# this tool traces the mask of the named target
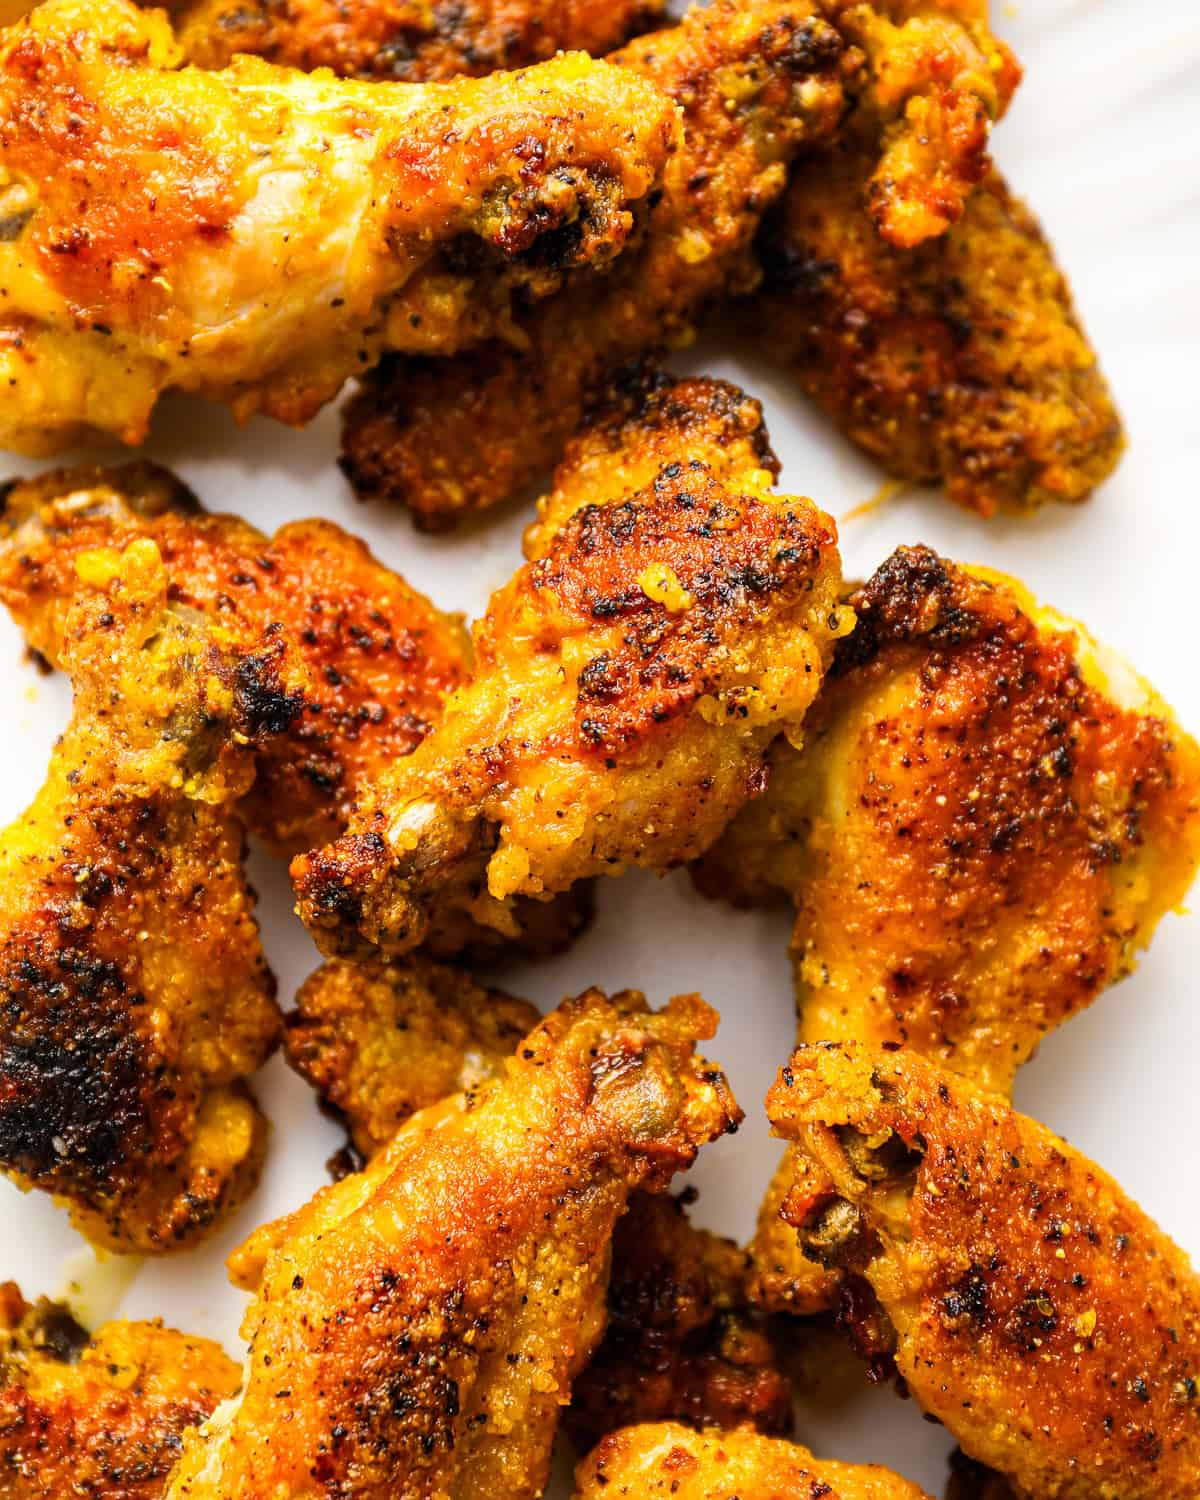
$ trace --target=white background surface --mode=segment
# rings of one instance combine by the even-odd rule
[[[862,577],[899,542],[927,541],[951,557],[1006,569],[1120,650],[1157,685],[1192,730],[1200,730],[1196,489],[1200,460],[1196,352],[1200,345],[1200,16],[1191,0],[1025,0],[996,19],[1026,65],[1026,81],[994,142],[1000,164],[1047,224],[1127,421],[1132,446],[1115,478],[1084,508],[1047,511],[1031,521],[984,522],[952,510],[935,492],[912,492],[842,529],[846,573]],[[590,984],[642,987],[656,1004],[678,990],[700,989],[725,1017],[711,1054],[725,1066],[749,1117],[740,1134],[708,1150],[692,1176],[702,1189],[697,1218],[739,1238],[747,1235],[778,1149],[768,1138],[760,1101],[794,1029],[783,916],[733,913],[699,899],[682,873],[662,882],[642,875],[603,883],[597,924],[568,955],[534,969],[506,971],[502,982],[545,1006]],[[1182,1245],[1200,1255],[1200,1196],[1193,1159],[1200,1018],[1194,995],[1200,958],[1200,914],[1168,919],[1136,974],[1048,1041],[1017,1082],[1017,1102],[1106,1165]],[[354,503],[333,463],[338,425],[330,413],[303,434],[260,422],[239,433],[222,412],[182,401],[165,405],[147,453],[177,468],[211,509],[239,511],[267,531],[287,520],[322,514],[362,533],[382,557],[443,605],[476,614],[517,563],[524,511],[513,511],[467,535],[433,540],[416,535],[401,512]],[[308,1089],[276,1059],[260,1081],[259,1094],[275,1128],[260,1190],[207,1247],[141,1266],[122,1309],[223,1339],[235,1351],[242,1298],[225,1283],[221,1258],[258,1223],[297,1204],[325,1180],[323,1164],[341,1137],[317,1112]],[[787,489],[807,493],[837,516],[873,495],[882,477],[790,391],[786,379],[753,349],[697,347],[679,367],[733,377],[763,399]],[[826,1456],[887,1462],[937,1493],[944,1482],[947,1437],[888,1392],[867,1392],[835,1412],[802,1410],[799,1435]],[[18,632],[0,619],[0,689],[4,708],[0,820],[17,815],[42,781],[47,753],[69,710],[66,686],[25,664]],[[58,1291],[78,1239],[49,1199],[0,1183],[0,1277],[15,1277],[28,1294]],[[317,957],[295,917],[282,867],[257,851],[252,860],[265,941],[285,1006]]]

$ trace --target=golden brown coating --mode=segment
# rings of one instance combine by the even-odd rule
[[[561,469],[529,546],[533,557],[492,600],[474,630],[476,675],[448,699],[440,725],[415,752],[365,790],[345,837],[292,863],[302,916],[329,951],[353,952],[370,943],[395,953],[414,947],[457,911],[504,931],[514,897],[546,898],[582,879],[637,865],[663,871],[700,855],[759,784],[763,753],[776,734],[797,729],[817,689],[835,638],[853,625],[850,612],[838,608],[839,566],[833,523],[806,500],[770,493],[771,472],[754,464],[757,409],[734,387],[698,381],[644,388],[616,425],[631,444],[631,490],[618,460],[606,495],[596,481],[585,441]],[[643,483],[642,427],[655,432],[650,483]],[[695,424],[684,415],[698,407],[706,416]],[[694,440],[697,430],[709,432],[710,448]]]
[[[254,1184],[265,1143],[265,1124],[242,1081],[265,1061],[278,1037],[279,1019],[242,868],[243,836],[230,811],[252,776],[236,672],[212,635],[169,604],[166,572],[154,543],[143,537],[125,549],[82,553],[75,562],[89,588],[66,616],[60,656],[75,685],[74,718],[52,753],[47,781],[28,810],[5,831],[0,848],[0,1161],[22,1187],[40,1187],[68,1202],[75,1225],[98,1245],[147,1253],[167,1250],[202,1233]]]
[[[841,39],[810,0],[797,5],[777,0],[717,0],[710,8],[692,10],[681,25],[637,41],[611,59],[623,72],[663,88],[683,111],[685,145],[672,158],[640,241],[602,274],[574,277],[567,296],[549,299],[520,320],[511,338],[456,360],[390,361],[347,408],[343,466],[359,494],[381,494],[405,502],[423,526],[440,528],[510,496],[548,471],[615,369],[632,358],[684,341],[704,305],[731,286],[746,286],[754,274],[749,250],[762,213],[783,188],[787,161],[803,142],[828,139],[843,107]]]
[[[440,84],[369,84],[301,73],[242,56],[224,70],[179,69],[180,51],[164,14],[120,0],[50,0],[0,36],[0,271],[0,374],[5,390],[0,442],[23,451],[50,454],[93,427],[139,443],[159,394],[175,387],[229,403],[240,417],[259,409],[293,424],[305,421],[387,349],[447,352],[502,333],[519,306],[560,287],[568,271],[611,259],[623,246],[679,135],[673,102],[634,72],[571,53],[523,72]]]
[[[548,60],[560,49],[603,54],[654,22],[662,13],[664,0],[448,0],[335,0],[184,0],[177,8],[180,43],[188,60],[207,68],[224,67],[239,51],[305,70],[328,67],[341,76],[419,82],[480,75]]]
[[[239,652],[242,695],[256,700],[255,779],[239,810],[250,828],[287,855],[324,842],[342,830],[359,783],[413,750],[439,715],[443,698],[469,670],[469,641],[458,617],[444,614],[374,557],[363,543],[331,523],[316,520],[287,524],[270,539],[237,516],[206,513],[180,483],[154,465],[136,464],[117,469],[72,469],[17,484],[8,491],[0,524],[0,595],[35,650],[57,665],[67,613],[81,586],[75,566],[79,554],[98,547],[123,547],[138,536],[153,539],[167,568],[172,604],[218,621],[224,635]],[[278,702],[260,664],[282,654],[287,656],[290,699]]]
[[[240,1370],[215,1343],[176,1332],[157,1322],[110,1322],[90,1337],[63,1306],[43,1300],[31,1307],[11,1283],[0,1286],[0,1500],[159,1500],[180,1450],[183,1432],[200,1424],[238,1385]]]
[[[1200,749],[1149,685],[1076,623],[1039,604],[1010,577],[945,562],[928,548],[901,548],[851,598],[858,626],[843,644],[806,724],[803,750],[777,746],[768,792],[743,812],[700,874],[705,888],[755,901],[774,889],[794,898],[798,914],[792,942],[802,1040],[853,1037],[875,1045],[911,1047],[1002,1093],[1041,1039],[1129,971],[1161,918],[1184,899],[1200,861]]]
[[[603,1341],[576,1384],[566,1428],[581,1450],[590,1447],[614,1429],[636,1423],[674,1419],[692,1426],[731,1428],[745,1424],[767,1434],[786,1434],[792,1427],[791,1385],[777,1363],[771,1339],[748,1305],[746,1290],[748,1256],[734,1242],[691,1226],[684,1205],[685,1199],[637,1194],[617,1226],[613,1240],[613,1268],[608,1294],[608,1327]]]
[[[763,1436],[750,1429],[698,1432],[674,1423],[630,1427],[611,1433],[577,1468],[575,1500],[645,1500],[659,1496],[676,1500],[823,1500],[930,1500],[921,1489],[882,1467],[821,1460],[799,1444]]]
[[[188,1444],[168,1490],[169,1500],[250,1500],[353,1493],[357,1500],[409,1500],[413,1497],[535,1497],[543,1492],[559,1409],[602,1331],[611,1234],[631,1190],[665,1187],[675,1171],[690,1165],[700,1145],[729,1129],[739,1115],[721,1073],[694,1054],[695,1042],[714,1030],[716,1017],[697,997],[680,997],[655,1016],[633,992],[609,999],[592,990],[553,1013],[523,1041],[502,1077],[413,1117],[364,1171],[324,1190],[300,1211],[258,1233],[230,1262],[236,1277],[257,1292],[243,1326],[250,1345],[243,1393]]]
[[[367,1160],[385,1146],[408,1117],[452,1094],[472,1091],[499,1073],[519,1042],[538,1022],[538,1011],[529,1003],[479,985],[463,970],[431,961],[422,955],[410,955],[392,962],[329,961],[307,979],[296,996],[296,1010],[286,1016],[285,1052],[290,1065],[314,1087],[326,1107],[345,1122],[356,1150]]]
[[[1041,1125],[911,1051],[888,1053],[852,1043],[800,1046],[767,1097],[772,1124],[829,1177],[829,1190],[792,1199],[786,1212],[820,1256],[857,1270],[872,1289],[893,1336],[895,1365],[915,1398],[950,1431],[967,1454],[1008,1477],[1022,1500],[1170,1500],[1193,1492],[1200,1467],[1200,1284],[1188,1259],[1101,1170]]]
[[[950,500],[982,514],[1031,508],[1049,501],[1080,502],[1114,469],[1123,447],[1122,425],[1096,358],[1074,311],[1069,288],[1037,220],[993,170],[967,203],[963,217],[949,232],[910,251],[888,246],[860,206],[876,153],[852,140],[797,167],[779,213],[769,222],[758,244],[766,281],[754,307],[758,326],[801,385],[848,437],[901,479],[943,482]]]

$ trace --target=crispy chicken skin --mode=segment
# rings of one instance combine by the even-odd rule
[[[646,1500],[659,1496],[676,1500],[854,1500],[929,1500],[922,1490],[890,1471],[875,1465],[855,1465],[818,1459],[799,1444],[760,1435],[751,1429],[697,1432],[674,1422],[628,1427],[607,1436],[577,1468],[575,1500]]]
[[[252,775],[252,763],[234,741],[241,732],[236,675],[212,636],[168,604],[166,574],[154,543],[142,538],[123,551],[83,553],[76,562],[91,586],[65,620],[60,656],[75,685],[74,718],[53,752],[46,782],[29,809],[5,831],[0,850],[0,1162],[22,1187],[41,1187],[68,1203],[75,1226],[99,1246],[146,1253],[168,1250],[202,1233],[254,1184],[265,1143],[265,1123],[241,1082],[264,1062],[278,1039],[279,1019],[242,869],[243,836],[229,811]]]
[[[408,504],[420,525],[440,529],[514,494],[552,468],[587,409],[602,393],[611,371],[632,358],[686,339],[700,308],[731,285],[747,285],[754,274],[749,250],[763,211],[783,189],[787,162],[803,142],[830,138],[843,107],[841,38],[820,16],[816,4],[717,0],[709,9],[694,9],[680,25],[635,42],[612,58],[624,74],[656,84],[683,108],[684,145],[671,162],[639,243],[602,274],[575,277],[566,296],[549,299],[524,317],[511,338],[455,360],[391,361],[347,407],[343,466],[359,494],[382,494]]]
[[[341,831],[359,783],[412,751],[439,715],[443,698],[469,671],[469,640],[458,618],[444,614],[375,558],[364,544],[328,521],[286,524],[270,539],[237,516],[206,513],[181,484],[155,465],[134,464],[118,469],[71,469],[17,484],[8,491],[0,524],[0,596],[36,651],[58,665],[65,619],[81,587],[75,564],[81,552],[149,537],[162,553],[174,605],[220,622],[223,633],[244,652],[243,687],[256,701],[255,778],[239,809],[248,826],[278,851],[290,855],[326,841]],[[279,703],[255,664],[262,649],[287,654],[291,697]]]
[[[558,50],[578,50],[595,55],[607,52],[661,17],[664,0],[465,0],[356,0],[350,7],[340,0],[187,0],[175,6],[181,46],[189,60],[208,69],[226,66],[240,52],[306,70],[327,66],[340,76],[419,82],[483,75],[551,59]]]
[[[201,1423],[239,1384],[240,1368],[213,1342],[179,1333],[156,1322],[110,1322],[90,1337],[63,1306],[43,1300],[31,1307],[11,1283],[0,1286],[0,1500],[160,1500],[170,1471],[179,1454],[183,1432]]]
[[[1168,1500],[1193,1492],[1200,1467],[1197,1380],[1200,1369],[1200,1285],[1188,1259],[1101,1170],[1041,1125],[913,1052],[885,1053],[855,1043],[800,1046],[767,1097],[773,1127],[816,1161],[832,1186],[816,1196],[796,1195],[786,1210],[818,1255],[857,1270],[873,1290],[893,1337],[896,1366],[914,1397],[951,1432],[967,1454],[1008,1477],[1022,1500]]]
[[[529,1003],[479,985],[463,970],[414,954],[393,962],[330,961],[309,977],[296,996],[296,1009],[286,1018],[285,1053],[289,1064],[314,1087],[325,1106],[345,1121],[355,1149],[367,1160],[385,1147],[408,1117],[452,1094],[473,1091],[499,1073],[521,1039],[538,1023],[538,1011]]]
[[[474,630],[476,675],[449,698],[441,723],[416,751],[364,791],[346,836],[292,864],[302,914],[322,947],[345,954],[373,944],[393,953],[413,948],[457,910],[503,931],[514,896],[549,897],[581,879],[637,865],[664,871],[701,854],[759,785],[764,751],[778,733],[799,728],[837,637],[852,626],[852,615],[837,606],[839,567],[834,524],[807,500],[773,495],[769,470],[751,464],[759,410],[732,386],[697,381],[642,389],[617,421],[639,454],[643,427],[653,433],[654,463],[643,473],[615,462],[611,488],[602,493],[586,438],[562,467],[528,546],[532,560],[496,595]],[[723,404],[726,416],[707,427]],[[730,447],[745,460],[731,465]]]
[[[52,454],[92,427],[140,443],[158,395],[175,387],[229,403],[242,418],[257,410],[301,424],[386,350],[449,351],[497,334],[521,305],[558,287],[571,269],[608,260],[621,249],[679,134],[672,101],[635,73],[573,53],[520,73],[440,84],[366,84],[304,74],[242,56],[220,73],[185,67],[166,17],[120,0],[50,0],[0,36],[0,284],[0,374],[6,390],[0,441],[20,451]]]
[[[981,514],[1028,509],[1049,501],[1082,502],[1115,467],[1123,446],[1122,425],[1095,355],[1076,316],[1067,282],[1037,221],[994,170],[967,202],[963,217],[949,232],[910,251],[889,247],[859,207],[876,152],[852,139],[800,166],[758,243],[766,280],[753,308],[758,327],[801,386],[851,439],[902,480],[942,482],[951,501]]]
[[[728,1428],[750,1425],[767,1434],[786,1434],[792,1427],[791,1385],[778,1365],[768,1332],[749,1307],[746,1292],[748,1257],[734,1242],[691,1225],[683,1199],[638,1193],[615,1229],[608,1301],[609,1324],[603,1342],[576,1383],[573,1401],[566,1418],[567,1430],[580,1448],[585,1450],[618,1427],[673,1418],[693,1426]]]
[[[242,1327],[250,1345],[242,1396],[218,1412],[186,1449],[168,1490],[169,1500],[354,1495],[364,1500],[443,1496],[532,1498],[543,1493],[558,1413],[576,1375],[602,1333],[611,1231],[634,1188],[665,1188],[674,1172],[689,1165],[700,1145],[729,1129],[739,1114],[720,1073],[694,1054],[695,1042],[713,1032],[716,1016],[696,997],[680,997],[656,1015],[632,992],[609,999],[593,990],[554,1012],[523,1041],[501,1078],[414,1116],[364,1171],[320,1192],[304,1209],[257,1233],[230,1263],[237,1280],[257,1292]]]
[[[1128,972],[1161,918],[1184,900],[1200,860],[1200,749],[1154,690],[1078,624],[1037,603],[1015,579],[946,562],[927,548],[901,548],[849,599],[859,623],[843,643],[805,727],[805,747],[776,746],[767,793],[744,810],[699,874],[703,888],[752,901],[779,890],[797,903],[793,943],[801,1039],[855,1038],[877,1045],[907,1045],[1003,1094],[1041,1039]]]

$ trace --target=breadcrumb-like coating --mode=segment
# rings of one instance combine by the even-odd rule
[[[1172,1500],[1193,1490],[1200,1467],[1200,1284],[1189,1260],[1101,1169],[1038,1123],[910,1050],[889,1053],[852,1042],[801,1045],[767,1096],[773,1127],[816,1161],[831,1187],[815,1197],[797,1194],[786,1213],[821,1257],[856,1269],[872,1289],[892,1335],[896,1368],[912,1394],[975,1459],[1009,1478],[1020,1500]]]
[[[527,1002],[479,985],[464,971],[415,954],[390,963],[329,961],[308,978],[297,993],[295,1010],[286,1016],[285,1052],[288,1062],[317,1092],[324,1105],[346,1123],[355,1149],[367,1160],[384,1148],[408,1117],[452,1094],[472,1091],[501,1072],[518,1043],[538,1022],[538,1010]]]
[[[215,1343],[164,1327],[160,1322],[108,1322],[89,1337],[64,1306],[44,1300],[30,1306],[10,1282],[0,1287],[0,1500],[160,1500],[169,1473],[180,1452],[184,1432],[199,1425],[238,1385],[240,1369]]]
[[[610,59],[623,71],[663,90],[683,110],[684,142],[668,167],[639,241],[601,274],[574,277],[567,296],[551,298],[519,320],[512,336],[460,359],[389,362],[346,407],[343,466],[360,495],[385,495],[409,505],[419,525],[439,530],[515,494],[553,468],[588,408],[600,398],[613,371],[631,359],[685,341],[703,307],[732,286],[748,287],[755,276],[750,250],[762,213],[784,188],[787,162],[804,142],[830,139],[844,108],[842,40],[813,0],[798,5],[754,0],[719,0],[691,11],[680,25],[636,41]]]
[[[263,1154],[266,1126],[243,1081],[266,1060],[278,1039],[280,1021],[242,867],[243,834],[231,811],[253,774],[249,756],[238,744],[247,722],[231,660],[210,633],[169,604],[166,572],[154,543],[143,537],[124,549],[82,553],[75,564],[88,588],[66,618],[60,656],[76,688],[73,719],[52,753],[46,784],[0,842],[0,1164],[22,1187],[46,1189],[68,1205],[75,1226],[98,1246],[144,1253],[167,1251],[202,1234],[253,1186]]]
[[[174,6],[180,43],[188,60],[207,68],[226,67],[237,53],[255,54],[276,63],[308,70],[327,66],[340,76],[414,82],[435,81],[519,68],[550,59],[561,49],[603,54],[655,22],[663,12],[663,0],[448,0],[355,0],[351,6],[337,0],[177,0]]]
[[[79,555],[97,547],[123,547],[140,536],[152,540],[164,559],[172,604],[218,622],[227,641],[244,654],[243,687],[257,693],[259,730],[254,739],[255,777],[238,809],[250,828],[277,850],[289,855],[327,841],[342,830],[359,783],[414,750],[440,713],[444,698],[470,671],[469,640],[458,617],[445,614],[372,555],[366,545],[332,523],[318,520],[289,523],[269,538],[238,516],[206,513],[182,484],[156,465],[137,464],[115,469],[70,469],[15,484],[6,493],[0,527],[0,597],[37,652],[58,665],[66,616],[82,586],[75,566]],[[273,702],[266,679],[255,686],[251,663],[264,648],[287,657],[290,702]]]
[[[517,308],[561,286],[568,272],[609,260],[623,248],[679,137],[673,102],[636,73],[574,53],[516,73],[436,84],[363,83],[298,72],[242,56],[221,71],[179,67],[181,52],[164,14],[120,0],[49,0],[0,35],[0,374],[5,390],[0,442],[22,452],[52,454],[94,428],[139,443],[160,393],[174,387],[228,403],[241,418],[257,410],[300,424],[387,350],[449,352],[501,333]]]
[[[970,197],[960,220],[945,233],[912,249],[896,249],[883,239],[860,205],[877,153],[854,138],[798,166],[778,213],[770,219],[758,244],[766,279],[754,306],[757,328],[805,391],[850,439],[902,480],[942,482],[951,501],[984,515],[1084,500],[1115,467],[1124,445],[1122,425],[1096,356],[1077,318],[1066,279],[1038,222],[994,169]]]
[[[700,1146],[729,1129],[740,1116],[720,1072],[695,1054],[695,1043],[715,1030],[716,1016],[695,996],[679,997],[657,1015],[632,991],[608,999],[594,990],[554,1012],[523,1041],[500,1078],[413,1117],[364,1171],[320,1192],[306,1207],[257,1233],[230,1262],[238,1282],[256,1292],[242,1327],[250,1346],[242,1392],[189,1441],[167,1491],[169,1500],[249,1500],[352,1492],[360,1500],[396,1500],[452,1494],[463,1500],[538,1497],[545,1486],[558,1416],[576,1375],[602,1334],[612,1230],[633,1189],[665,1189],[675,1171],[689,1166]]]
[[[691,1225],[685,1206],[686,1198],[637,1194],[616,1227],[613,1240],[613,1268],[608,1293],[608,1326],[603,1341],[576,1383],[566,1420],[567,1431],[580,1449],[588,1449],[615,1429],[633,1424],[674,1419],[695,1427],[731,1428],[747,1425],[767,1434],[786,1434],[792,1427],[791,1384],[779,1366],[769,1332],[749,1306],[746,1291],[749,1257],[732,1241]]]
[[[503,931],[513,897],[547,898],[583,879],[638,865],[663,872],[700,855],[759,786],[763,753],[776,734],[799,728],[838,637],[854,622],[838,604],[839,567],[834,524],[807,500],[772,494],[768,469],[734,466],[718,439],[718,468],[693,452],[691,411],[727,404],[730,443],[750,463],[744,394],[715,382],[647,389],[617,423],[636,455],[643,454],[639,411],[654,434],[655,477],[629,491],[618,457],[607,498],[601,500],[585,442],[560,470],[525,565],[493,598],[474,630],[476,675],[449,698],[439,726],[414,753],[365,790],[344,838],[292,863],[301,914],[326,950],[350,954],[370,944],[394,953],[414,948],[456,910]]]
[[[1155,690],[1077,623],[1040,604],[1013,578],[948,562],[920,547],[899,549],[850,600],[858,625],[843,643],[806,724],[803,749],[777,745],[767,792],[742,813],[699,875],[703,888],[753,901],[778,890],[796,901],[797,917],[792,942],[802,1040],[854,1037],[878,1046],[909,1046],[1001,1093],[1041,1039],[1129,972],[1162,917],[1183,902],[1200,863],[1200,749]]]
[[[678,1500],[838,1500],[930,1500],[922,1490],[885,1468],[819,1459],[799,1444],[760,1435],[747,1427],[725,1432],[695,1430],[673,1423],[626,1427],[607,1436],[577,1468],[575,1500],[613,1500],[617,1497],[644,1500],[660,1496]]]

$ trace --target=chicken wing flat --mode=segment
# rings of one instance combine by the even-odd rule
[[[256,702],[255,779],[238,808],[247,825],[278,851],[289,855],[325,842],[341,831],[359,783],[413,750],[439,715],[443,699],[469,672],[469,640],[457,616],[447,616],[375,558],[363,543],[327,521],[286,524],[270,539],[239,517],[205,513],[187,489],[157,466],[136,464],[117,469],[72,469],[17,484],[8,491],[0,524],[0,596],[35,649],[56,666],[60,661],[65,621],[82,585],[76,566],[80,555],[98,547],[123,547],[139,537],[152,539],[164,559],[173,605],[219,623],[231,649],[239,649],[242,696]],[[288,698],[273,697],[270,672],[279,673],[271,648],[288,656]]]
[[[1078,624],[1039,604],[1013,578],[944,561],[927,548],[901,548],[850,599],[859,623],[841,647],[806,725],[804,749],[777,746],[768,792],[743,812],[700,872],[703,886],[754,901],[775,890],[794,898],[798,917],[792,941],[802,1039],[855,1038],[877,1045],[905,1044],[1003,1094],[1040,1040],[1127,973],[1163,916],[1183,901],[1200,862],[1200,749],[1154,690]]]
[[[664,0],[466,0],[444,5],[421,0],[358,0],[351,6],[332,0],[187,0],[176,8],[180,42],[189,60],[206,68],[224,68],[239,53],[258,55],[274,63],[309,70],[326,66],[341,76],[415,82],[435,81],[523,67],[552,58],[560,50],[579,50],[599,56],[661,18]]]
[[[893,1337],[895,1365],[915,1398],[950,1431],[968,1455],[1009,1478],[1021,1500],[1167,1500],[1193,1492],[1200,1467],[1197,1379],[1200,1362],[1200,1285],[1189,1261],[1104,1172],[1037,1122],[909,1050],[890,1054],[853,1043],[799,1047],[767,1098],[772,1125],[819,1165],[832,1187],[814,1197],[796,1195],[787,1211],[815,1254],[855,1271],[872,1290]]]
[[[382,494],[408,504],[420,525],[439,529],[512,495],[550,470],[615,368],[634,357],[685,340],[702,307],[726,289],[752,280],[751,244],[764,209],[783,190],[787,161],[803,142],[830,138],[844,104],[841,37],[821,16],[815,0],[798,5],[756,0],[718,0],[709,8],[692,10],[680,25],[637,41],[611,59],[626,75],[654,84],[680,105],[684,116],[684,144],[671,162],[639,243],[601,274],[573,278],[569,296],[549,299],[525,317],[507,339],[458,360],[390,361],[347,409],[343,466],[359,494]]]
[[[517,74],[443,84],[364,84],[299,73],[244,56],[220,72],[178,67],[180,51],[164,15],[118,0],[50,0],[0,36],[0,287],[0,373],[6,389],[0,441],[23,452],[52,453],[93,427],[139,443],[158,395],[172,386],[229,403],[241,417],[257,410],[300,424],[387,349],[445,352],[494,335],[510,321],[513,305],[555,289],[571,268],[610,259],[623,245],[678,136],[673,102],[633,71],[570,54]]]
[[[538,1022],[538,1010],[527,1002],[481,986],[464,971],[414,953],[392,963],[330,961],[313,974],[297,993],[296,1010],[286,1017],[285,1052],[290,1065],[314,1087],[325,1106],[345,1122],[355,1149],[367,1160],[376,1155],[411,1115],[455,1093],[473,1091],[502,1071],[517,1044]]]
[[[615,1496],[641,1500],[659,1496],[687,1500],[818,1500],[930,1500],[921,1489],[888,1470],[875,1465],[856,1465],[817,1459],[804,1447],[746,1429],[698,1432],[677,1423],[631,1426],[607,1436],[577,1469],[575,1500],[615,1500]]]
[[[168,1490],[169,1500],[255,1500],[351,1492],[362,1500],[444,1496],[533,1498],[543,1492],[559,1409],[602,1331],[611,1231],[633,1188],[664,1188],[675,1171],[690,1164],[700,1145],[729,1129],[739,1115],[720,1073],[693,1053],[696,1040],[713,1032],[716,1016],[696,997],[680,997],[655,1016],[636,993],[607,998],[593,990],[550,1015],[519,1047],[502,1077],[413,1117],[365,1170],[319,1193],[305,1208],[254,1236],[231,1263],[239,1282],[257,1289],[243,1326],[250,1348],[242,1391],[188,1444]]]
[[[734,1242],[691,1225],[682,1199],[642,1193],[635,1195],[614,1233],[612,1274],[608,1294],[608,1327],[603,1341],[577,1382],[565,1425],[579,1447],[586,1450],[619,1426],[675,1419],[697,1427],[733,1428],[747,1425],[769,1434],[788,1433],[792,1424],[791,1384],[779,1367],[770,1336],[747,1300],[748,1256]]]
[[[238,743],[236,674],[210,635],[168,604],[166,572],[153,542],[141,538],[123,551],[82,553],[75,564],[92,586],[66,618],[60,656],[76,687],[74,716],[52,755],[46,783],[27,812],[5,831],[0,848],[0,1162],[22,1187],[41,1187],[67,1202],[75,1225],[97,1245],[146,1253],[168,1250],[201,1233],[255,1181],[265,1142],[265,1123],[241,1081],[266,1061],[281,1025],[242,869],[243,835],[230,810],[248,783],[253,765]]]
[[[156,1322],[111,1322],[89,1337],[64,1306],[45,1301],[29,1306],[11,1283],[0,1287],[0,1500],[159,1500],[180,1450],[183,1432],[198,1425],[237,1388],[241,1370],[214,1342],[181,1334]]]
[[[902,480],[942,482],[951,501],[982,514],[1033,508],[1048,501],[1081,502],[1114,469],[1123,447],[1122,425],[1094,352],[1076,316],[1068,286],[1039,224],[994,169],[967,202],[960,223],[914,250],[889,246],[862,210],[862,197],[879,153],[853,139],[797,168],[780,210],[768,223],[758,245],[766,280],[755,305],[756,326],[802,387],[852,440]]]
[[[496,595],[474,630],[476,675],[448,699],[441,723],[417,750],[364,791],[345,837],[292,863],[302,914],[323,947],[349,953],[369,943],[396,953],[415,947],[449,915],[466,910],[478,921],[504,931],[513,897],[546,898],[585,878],[637,865],[664,871],[700,854],[759,785],[763,754],[778,732],[797,729],[817,689],[835,637],[852,627],[852,615],[837,605],[839,568],[834,524],[807,500],[773,495],[759,459],[761,412],[732,386],[697,381],[638,387],[615,418],[600,418],[598,444],[629,442],[630,463],[616,462],[609,486],[599,484],[593,440],[586,436],[561,468],[529,547],[533,559]]]

